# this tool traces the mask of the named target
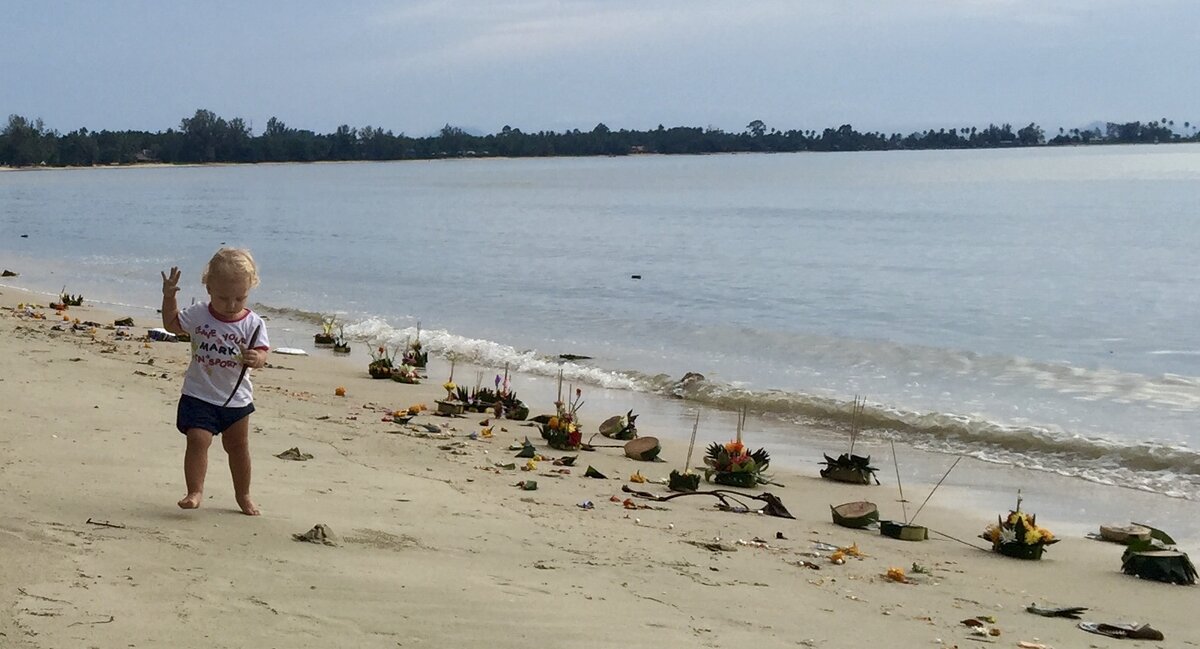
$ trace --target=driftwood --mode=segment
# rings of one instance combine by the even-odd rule
[[[627,484],[622,487],[623,492],[632,494],[640,498],[652,500],[658,502],[665,502],[680,497],[698,495],[710,495],[716,497],[721,503],[722,509],[734,511],[734,507],[729,503],[730,499],[747,511],[751,511],[750,507],[738,498],[748,498],[762,501],[767,504],[762,508],[764,514],[777,517],[792,519],[794,518],[780,500],[771,493],[765,492],[759,495],[748,494],[727,490],[698,491],[677,493],[666,496],[657,496],[648,492],[633,490]]]

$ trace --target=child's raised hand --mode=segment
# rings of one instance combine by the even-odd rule
[[[162,288],[164,296],[172,296],[180,290],[178,285],[181,275],[179,268],[174,266],[170,270],[170,274],[160,271],[163,281],[163,286]]]

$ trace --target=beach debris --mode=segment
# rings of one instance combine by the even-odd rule
[[[525,480],[519,482],[513,485],[525,491],[532,491],[537,490],[538,486],[536,481],[532,480]]]
[[[607,476],[600,472],[590,465],[589,465],[585,471],[584,476],[586,477],[598,479],[607,479]]]
[[[18,277],[20,273],[5,269],[0,273],[0,277]]]
[[[523,458],[532,458],[537,454],[536,449],[527,437],[526,437],[516,456],[514,457]]]
[[[578,456],[563,456],[553,460],[553,465],[560,466],[573,466]]]
[[[1046,644],[1038,642],[1024,641],[1019,641],[1017,646],[1022,649],[1050,649]]]
[[[346,397],[346,388],[342,386],[337,386],[334,391],[335,396],[342,397]]]
[[[134,327],[134,321],[132,317],[125,317],[114,321],[114,326],[129,327]]]
[[[110,521],[104,520],[105,521],[93,520],[90,516],[85,523],[89,524],[108,528],[124,529],[127,527],[123,524],[111,523]]]
[[[147,336],[150,340],[164,342],[177,342],[178,340],[177,336],[162,328],[150,328],[147,332]]]
[[[1120,639],[1164,640],[1164,636],[1162,632],[1155,629],[1148,624],[1116,624],[1085,622],[1080,622],[1077,626],[1082,630],[1092,633]]]
[[[274,456],[280,459],[298,461],[306,461],[312,459],[315,457],[311,454],[301,452],[298,447],[292,447]]]
[[[1073,619],[1080,619],[1082,614],[1088,610],[1088,607],[1072,607],[1046,608],[1040,607],[1035,604],[1032,604],[1026,608],[1026,612],[1045,617],[1059,617]]]
[[[577,504],[577,508],[578,507],[585,510],[589,510],[594,509],[594,504],[589,499]]]
[[[791,519],[795,519],[776,496],[768,492],[756,495],[724,490],[698,491],[677,493],[666,496],[657,496],[648,492],[632,490],[628,485],[623,485],[622,491],[644,499],[653,500],[657,502],[665,502],[680,497],[698,495],[707,495],[716,497],[720,502],[717,506],[724,511],[747,513],[752,510],[738,498],[747,498],[761,501],[766,504],[758,511],[765,515]],[[738,506],[730,505],[730,500],[737,502]]]
[[[640,470],[629,476],[629,481],[635,483],[646,483],[646,478],[640,474]]]
[[[1191,585],[1197,581],[1197,570],[1186,553],[1177,549],[1175,542],[1168,534],[1156,528],[1143,526],[1149,528],[1151,537],[1148,541],[1136,540],[1131,542],[1122,556],[1122,572],[1141,578],[1182,585]]]
[[[317,524],[308,531],[304,533],[296,533],[292,535],[294,540],[329,546],[337,546],[339,543],[337,536],[329,526],[325,524]]]
[[[889,567],[884,576],[887,580],[902,583],[910,583],[903,568],[895,567]]]

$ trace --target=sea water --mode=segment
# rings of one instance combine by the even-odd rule
[[[182,300],[205,297],[198,280],[203,263],[221,244],[250,246],[265,276],[254,298],[269,316],[308,323],[271,334],[275,344],[308,347],[320,314],[339,313],[349,334],[369,344],[399,344],[415,335],[418,322],[426,349],[490,367],[509,367],[549,379],[563,368],[567,382],[639,395],[671,395],[711,411],[749,410],[775,423],[774,445],[787,446],[789,429],[846,431],[855,395],[865,398],[864,434],[930,449],[1200,500],[1200,339],[1200,300],[1193,280],[1200,255],[1200,145],[1178,145],[966,151],[418,161],[389,163],[134,168],[0,173],[0,265],[24,273],[9,284],[129,304],[157,305],[161,270],[177,264],[185,271]],[[686,372],[701,372],[707,380],[684,391],[675,383]],[[562,352],[592,357],[563,364]]]

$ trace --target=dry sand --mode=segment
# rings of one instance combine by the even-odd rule
[[[553,476],[546,461],[533,473],[493,468],[495,463],[519,462],[507,448],[527,435],[544,450],[536,429],[505,421],[491,440],[468,440],[483,414],[455,420],[422,415],[413,422],[440,425],[445,433],[425,438],[413,428],[381,420],[385,411],[437,398],[441,367],[420,387],[368,379],[363,368],[336,358],[272,356],[272,367],[255,373],[257,413],[252,417],[253,495],[265,513],[256,519],[238,513],[220,445],[213,445],[205,504],[197,511],[181,511],[183,439],[173,428],[174,410],[188,353],[186,345],[113,340],[114,331],[52,331],[55,321],[17,317],[12,305],[46,298],[0,288],[0,537],[0,648],[133,647],[532,647],[840,647],[1017,646],[1021,640],[1053,647],[1115,647],[1131,643],[1082,632],[1071,620],[1042,618],[1023,611],[1028,604],[1089,606],[1085,620],[1152,623],[1167,640],[1136,645],[1170,647],[1200,646],[1200,626],[1190,619],[1200,604],[1200,590],[1137,580],[1119,573],[1121,547],[1073,536],[1062,539],[1040,563],[1009,559],[940,537],[914,544],[832,525],[828,504],[870,498],[888,514],[898,508],[893,488],[840,486],[809,475],[774,474],[787,488],[771,487],[798,520],[717,511],[712,498],[694,495],[633,512],[612,501],[635,470],[657,481],[685,455],[677,442],[664,448],[670,463],[638,463],[611,449],[584,454],[569,476]],[[998,512],[967,510],[940,495],[921,515],[924,524],[970,542]],[[813,543],[856,544],[868,556],[835,566]],[[335,547],[292,540],[320,522],[342,537]],[[998,637],[973,638],[961,619],[994,615]],[[69,310],[72,316],[111,324],[113,315],[87,306]],[[904,568],[916,582],[902,585],[882,577],[889,567]],[[292,446],[315,456],[305,463],[273,457]],[[610,476],[607,481],[582,477],[588,463]],[[532,477],[539,490],[524,492],[513,485]],[[928,488],[905,485],[916,505]],[[666,495],[664,485],[632,485]],[[914,576],[914,562],[929,570]]]

